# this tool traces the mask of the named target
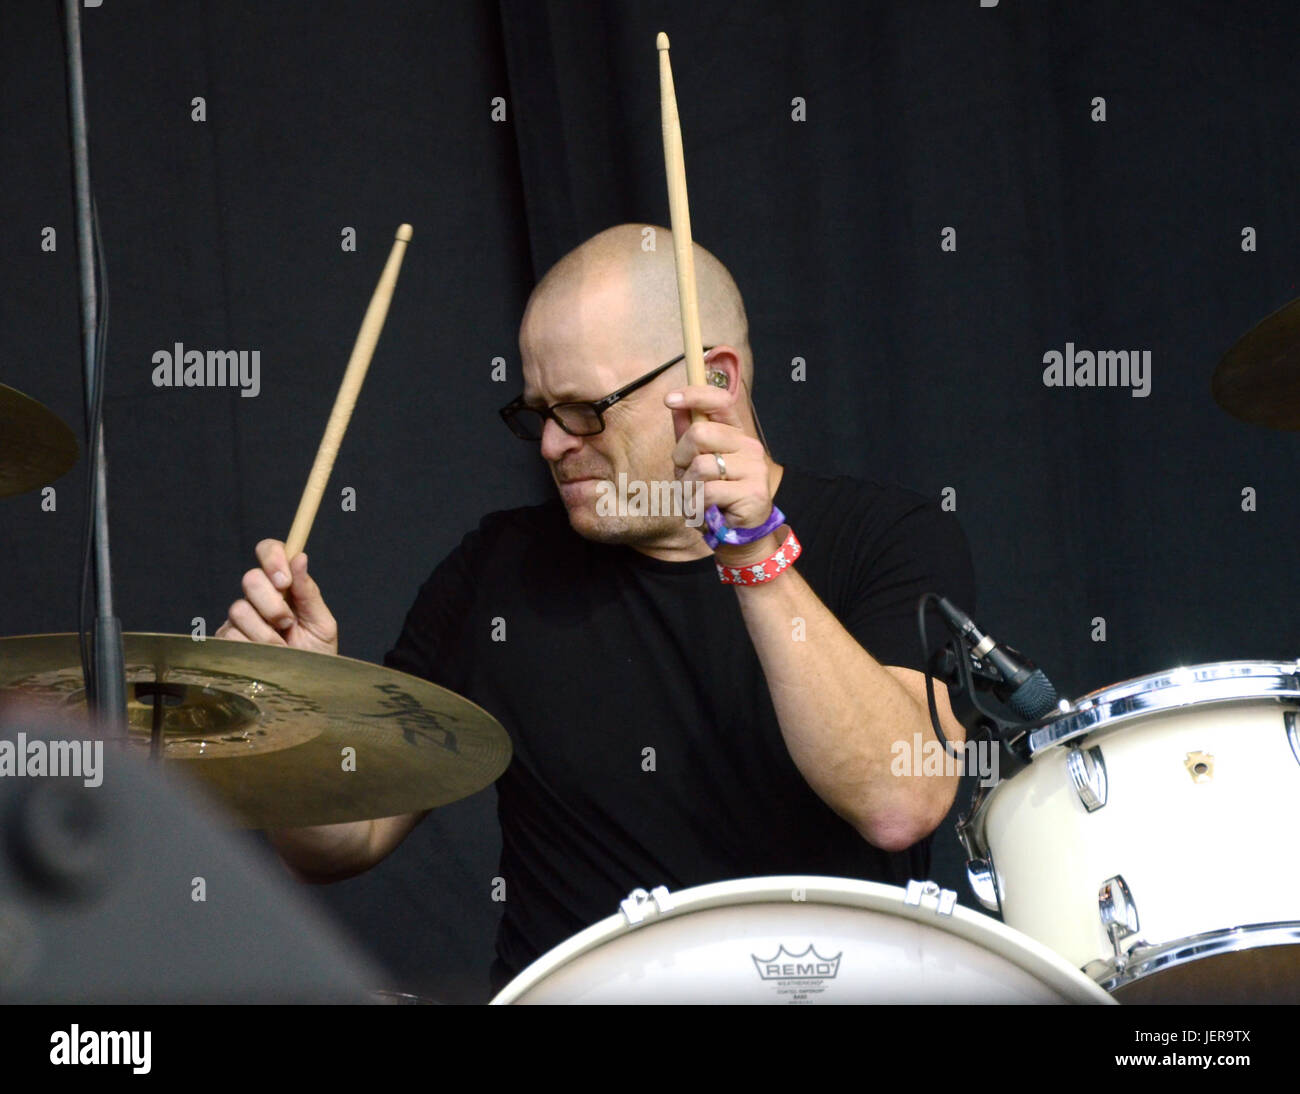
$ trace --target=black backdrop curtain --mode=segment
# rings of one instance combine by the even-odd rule
[[[1286,0],[1032,3],[925,0],[803,5],[705,2],[217,3],[107,0],[84,13],[92,160],[112,292],[106,420],[118,602],[125,629],[188,632],[196,615],[217,626],[261,537],[284,535],[394,226],[406,219],[417,229],[385,332],[331,483],[356,489],[356,512],[326,504],[308,546],[313,568],[342,627],[344,653],[376,662],[393,639],[418,584],[484,511],[541,500],[549,487],[537,456],[505,433],[493,411],[519,388],[516,322],[533,280],[567,249],[613,222],[666,222],[654,36],[671,34],[696,237],[730,266],[748,302],[757,362],[756,401],[778,460],[901,483],[934,496],[949,488],[974,550],[982,623],[1035,657],[1071,695],[1180,663],[1295,656],[1296,436],[1242,425],[1212,405],[1208,381],[1218,356],[1248,327],[1295,295],[1300,111],[1294,58],[1300,11]],[[7,5],[0,17],[3,190],[0,379],[80,422],[75,251],[58,4]],[[316,892],[390,968],[393,986],[456,1000],[483,999],[495,920],[496,828],[491,791],[437,813],[370,875]],[[0,634],[74,629],[81,468],[60,481],[53,513],[33,494],[0,501]],[[174,346],[261,351],[261,393],[154,387],[152,354]],[[1151,351],[1150,392],[1044,386],[1044,354],[1067,347]],[[970,902],[950,821],[936,835],[935,877]],[[507,361],[506,383],[491,379],[495,357]]]

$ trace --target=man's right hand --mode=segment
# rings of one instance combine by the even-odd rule
[[[245,573],[242,580],[243,596],[229,607],[227,620],[214,632],[214,637],[281,645],[318,652],[338,654],[338,630],[336,621],[323,599],[319,587],[307,570],[308,556],[301,552],[289,564],[283,541],[264,539],[256,545],[256,555],[260,565]]]
[[[324,602],[319,587],[307,571],[308,557],[301,552],[289,564],[283,541],[267,539],[256,544],[257,566],[242,576],[243,597],[230,606],[227,619],[215,632],[213,637],[280,645],[330,654],[338,653],[338,623]],[[327,882],[355,875],[375,864],[398,845],[424,813],[396,817],[303,828],[271,830],[267,834],[270,842],[293,873],[303,881]]]

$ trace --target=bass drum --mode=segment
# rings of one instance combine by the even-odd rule
[[[930,882],[911,882],[904,888],[863,881],[813,876],[779,876],[709,884],[674,892],[637,890],[622,903],[620,912],[590,927],[539,958],[505,987],[492,1003],[752,1003],[761,1004],[910,1003],[1111,1003],[1108,995],[1049,949],[989,917],[955,905],[955,894]]]

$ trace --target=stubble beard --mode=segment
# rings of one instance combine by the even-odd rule
[[[594,502],[570,508],[568,514],[571,527],[584,538],[595,542],[633,546],[652,545],[679,534],[683,523],[681,518],[668,515],[655,515],[635,516],[614,514],[603,516],[597,513]]]

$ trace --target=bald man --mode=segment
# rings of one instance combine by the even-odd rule
[[[952,515],[904,489],[783,467],[765,449],[752,407],[753,363],[745,308],[730,274],[711,253],[695,247],[708,385],[687,386],[670,233],[661,227],[650,251],[644,225],[622,225],[599,234],[556,263],[531,294],[519,329],[524,391],[501,414],[515,434],[540,448],[560,495],[548,504],[489,514],[436,569],[421,589],[385,664],[429,679],[478,702],[502,722],[512,737],[514,760],[498,782],[505,897],[492,980],[497,989],[541,954],[614,910],[630,890],[778,874],[846,876],[899,884],[929,872],[929,836],[953,804],[956,775],[921,773],[920,758],[900,772],[897,746],[932,741],[915,622],[917,598],[934,590],[967,605],[975,600],[969,553]],[[264,540],[218,635],[337,652],[337,626],[301,556],[289,562],[280,541]],[[391,852],[425,813],[272,834],[281,856],[305,879],[325,882],[362,872]],[[680,513],[614,496],[618,483],[645,484],[645,496],[680,499]],[[964,740],[941,686],[936,694],[946,735]],[[717,508],[715,521],[702,523],[690,501]],[[493,640],[496,620],[504,620],[506,641]]]

